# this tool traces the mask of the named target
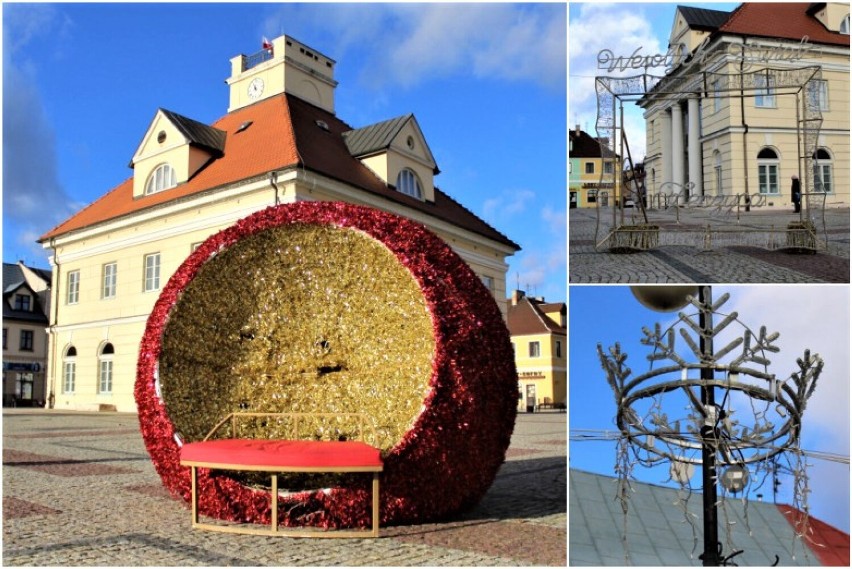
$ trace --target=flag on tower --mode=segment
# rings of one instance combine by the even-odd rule
[[[270,54],[272,53],[273,45],[265,36],[262,36],[262,49],[267,50],[268,50]]]

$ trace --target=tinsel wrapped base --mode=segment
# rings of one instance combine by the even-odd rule
[[[341,203],[307,202],[268,208],[207,239],[175,272],[151,312],[141,344],[135,391],[142,435],[163,484],[174,494],[189,500],[189,469],[179,466],[180,444],[199,439],[226,413],[248,410],[288,412],[367,412],[379,433],[373,444],[383,450],[385,469],[382,475],[381,524],[433,521],[476,504],[487,491],[505,457],[516,415],[517,378],[509,335],[497,305],[477,276],[443,241],[416,222],[373,209]],[[335,487],[278,497],[282,526],[365,527],[369,524],[369,477],[346,476]],[[199,478],[200,514],[238,522],[269,523],[269,491],[229,474],[212,476],[202,468]]]

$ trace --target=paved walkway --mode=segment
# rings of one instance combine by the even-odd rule
[[[612,208],[602,208],[599,221],[595,209],[571,209],[569,215],[569,283],[666,283],[670,282],[725,283],[848,283],[850,279],[850,211],[847,207],[826,210],[824,229],[821,215],[815,219],[820,238],[827,239],[827,249],[816,254],[806,254],[767,250],[753,244],[772,235],[767,229],[786,228],[787,224],[799,218],[788,208],[755,208],[749,213],[724,212],[709,208],[688,208],[649,211],[649,221],[661,225],[661,246],[647,252],[623,254],[610,253],[605,247],[595,251],[595,242],[603,240],[612,224]],[[626,209],[624,224],[635,223],[641,215],[638,210]],[[710,248],[705,247],[703,229],[710,225],[713,229],[713,242]]]
[[[567,542],[566,537],[566,414],[557,413],[520,414],[506,460],[489,492],[475,509],[444,523],[383,528],[380,539],[317,540],[223,534],[190,529],[189,506],[170,497],[161,484],[143,444],[135,415],[112,413],[79,413],[36,410],[6,409],[3,414],[3,565],[196,566],[248,565],[253,566],[471,566],[566,565]]]

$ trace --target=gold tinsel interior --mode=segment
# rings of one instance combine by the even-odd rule
[[[411,427],[427,394],[435,345],[430,314],[418,285],[410,273],[383,244],[356,230],[322,225],[293,224],[270,229],[244,238],[207,261],[189,284],[170,313],[163,337],[159,371],[162,396],[174,426],[185,442],[200,441],[216,423],[230,412],[363,413],[369,416],[377,434],[361,439],[385,451],[393,447]],[[326,419],[299,425],[299,438],[324,440],[357,439],[359,426],[355,419]],[[242,420],[237,435],[248,438],[293,438],[293,425],[286,421]]]

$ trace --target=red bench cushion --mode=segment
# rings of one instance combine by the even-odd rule
[[[287,440],[235,439],[220,439],[185,444],[181,449],[181,462],[200,463],[222,465],[279,468],[337,468],[376,467],[378,471],[383,466],[379,450],[362,442],[356,441],[309,441]]]

